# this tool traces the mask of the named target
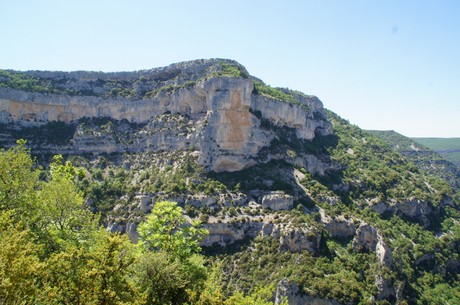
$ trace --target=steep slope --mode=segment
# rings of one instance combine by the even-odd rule
[[[379,138],[395,149],[398,152],[405,156],[411,161],[418,166],[429,173],[438,176],[445,180],[456,190],[460,190],[460,171],[457,165],[446,159],[439,154],[415,141],[396,132],[392,131],[382,131],[368,130],[368,132]]]
[[[442,156],[446,159],[452,162],[458,166],[460,166],[460,138],[411,138],[416,142],[429,148],[436,152]]]
[[[199,60],[146,71],[105,74],[88,72],[26,72],[3,71],[0,88],[1,146],[11,146],[16,138],[27,138],[33,153],[46,162],[49,154],[63,153],[69,159],[86,169],[86,175],[77,182],[87,198],[87,204],[93,211],[102,213],[102,220],[110,231],[127,232],[133,242],[137,240],[137,225],[161,198],[178,202],[190,217],[202,220],[210,233],[203,242],[210,261],[221,260],[225,293],[250,290],[257,286],[276,284],[276,303],[286,298],[290,304],[410,304],[457,303],[460,287],[458,283],[460,232],[457,193],[444,181],[428,174],[377,138],[324,109],[318,98],[293,91],[270,87],[253,77],[237,62],[226,60]]]

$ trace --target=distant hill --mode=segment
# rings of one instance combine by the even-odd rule
[[[444,154],[441,153],[442,150],[438,151],[434,146],[443,149],[443,151],[454,151],[457,146],[457,160],[460,161],[460,139],[458,138],[447,139],[437,138],[408,138],[394,131],[384,131],[368,130],[368,132],[379,138],[391,146],[398,152],[404,155],[418,166],[429,173],[440,177],[446,180],[451,186],[457,190],[460,190],[460,170],[458,164],[453,161]],[[430,143],[430,146],[423,143]]]
[[[460,168],[460,138],[411,138],[416,142],[429,148],[435,151],[448,160],[454,163]]]

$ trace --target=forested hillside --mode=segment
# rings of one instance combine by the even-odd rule
[[[74,183],[86,175],[86,169],[74,167],[70,162],[63,163],[62,156],[56,156],[49,170],[38,169],[23,141],[16,147],[0,153],[0,238],[0,304],[181,304],[185,302],[192,304],[269,304],[271,290],[261,289],[248,296],[240,291],[225,299],[216,280],[221,277],[222,271],[218,263],[205,263],[206,259],[200,252],[199,242],[207,231],[199,228],[199,220],[187,226],[183,210],[173,202],[157,202],[155,208],[145,222],[140,225],[140,242],[136,245],[132,244],[126,235],[111,233],[99,225],[99,215],[91,212],[84,204],[83,194]]]
[[[458,166],[460,166],[460,138],[411,138],[416,142],[429,148],[438,153]]]
[[[369,132],[382,140],[398,152],[402,154],[415,164],[424,170],[447,181],[455,190],[460,190],[460,170],[457,164],[449,159],[443,154],[437,153],[434,147],[429,148],[420,142],[404,136],[394,131],[374,131]]]
[[[318,98],[284,88],[272,88],[248,73],[243,66],[233,61],[214,59],[174,64],[168,67],[134,72],[112,73],[74,72],[4,72],[0,89],[0,277],[0,299],[2,304],[390,304],[460,304],[460,225],[458,176],[443,173],[441,158],[407,141],[411,151],[428,153],[413,154],[392,144],[393,136],[381,139],[324,109]]]

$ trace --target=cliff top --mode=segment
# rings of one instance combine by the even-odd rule
[[[166,75],[174,75],[182,73],[191,75],[194,74],[206,75],[208,71],[218,70],[223,66],[232,66],[237,67],[242,70],[248,75],[246,70],[243,65],[234,60],[218,58],[212,58],[210,59],[199,59],[175,63],[162,67],[158,67],[150,69],[146,69],[135,71],[123,71],[113,72],[91,71],[55,71],[37,70],[21,71],[6,69],[0,69],[3,73],[21,74],[27,76],[39,78],[74,78],[84,80],[89,80],[100,79],[109,80],[113,79],[120,80],[129,80],[136,79],[142,76],[152,78],[164,77]]]
[[[223,59],[200,59],[172,64],[165,67],[129,72],[109,72],[77,71],[71,72],[49,71],[28,71],[24,72],[9,70],[0,70],[0,87],[29,92],[71,95],[76,96],[96,96],[105,98],[122,97],[133,100],[153,97],[161,91],[169,92],[185,87],[191,87],[201,80],[216,77],[249,78],[250,76],[245,67],[233,60]],[[260,81],[254,77],[254,81]]]
[[[6,97],[16,96],[22,92],[39,93],[72,96],[91,96],[105,99],[116,98],[122,98],[132,100],[152,99],[160,93],[171,93],[180,89],[193,87],[200,82],[211,78],[222,77],[249,79],[254,83],[254,93],[263,95],[281,101],[302,105],[298,100],[305,98],[315,98],[300,92],[282,88],[273,88],[265,84],[259,79],[250,75],[244,66],[233,60],[217,58],[213,59],[201,59],[176,63],[163,67],[130,72],[105,72],[83,71],[64,72],[58,71],[28,71],[0,70],[0,95]]]

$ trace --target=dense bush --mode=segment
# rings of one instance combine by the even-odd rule
[[[140,237],[155,244],[154,239],[162,240],[162,247],[142,247],[148,243],[131,244],[126,235],[112,234],[98,225],[97,217],[84,207],[82,194],[77,188],[75,182],[85,174],[68,162],[64,163],[62,156],[57,156],[45,175],[41,175],[42,170],[36,168],[33,160],[21,141],[18,146],[0,152],[0,304],[129,304],[226,304],[230,305],[247,304],[254,298],[260,304],[270,304],[268,295],[247,295],[237,291],[234,297],[225,298],[214,284],[206,280],[208,276],[212,279],[216,278],[215,272],[205,267],[203,256],[194,253],[199,252],[198,240],[206,233],[196,226],[188,227],[181,208],[172,203],[164,206],[159,205],[156,219],[150,218],[142,228]],[[182,243],[176,244],[178,239],[170,240],[171,232],[188,232],[182,235]],[[39,180],[41,176],[48,180]]]

